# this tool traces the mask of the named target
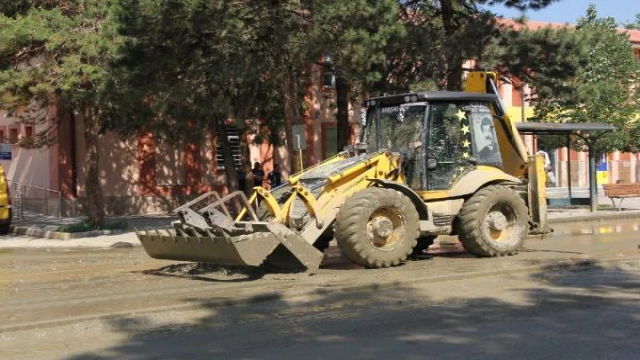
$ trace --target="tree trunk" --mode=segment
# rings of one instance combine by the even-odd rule
[[[446,90],[456,91],[461,90],[462,84],[462,68],[463,60],[458,51],[448,51],[446,70]],[[451,39],[457,30],[457,26],[454,22],[454,5],[452,0],[440,0],[441,8],[441,18],[443,23],[443,27],[448,40]],[[449,46],[453,46],[455,44],[449,44]]]
[[[289,163],[292,175],[301,171],[299,156],[294,148],[293,131],[293,126],[298,118],[297,103],[298,105],[297,86],[291,67],[289,67],[289,71],[283,74],[280,86],[283,99],[284,120],[285,124],[287,145],[287,150],[289,154]]]
[[[70,155],[71,177],[71,195],[74,201],[77,201],[78,195],[78,190],[77,151],[76,134],[77,136],[76,119],[75,113],[72,109],[68,110],[70,118],[70,131],[71,135],[70,142]],[[73,214],[74,216],[77,214]]]
[[[103,195],[101,189],[99,171],[99,133],[100,127],[97,112],[93,109],[88,109],[84,114],[84,136],[86,152],[85,155],[85,190],[87,201],[87,214],[89,222],[96,225],[100,225],[104,223],[105,212]]]
[[[226,181],[229,192],[237,191],[239,189],[237,176],[236,169],[233,159],[233,155],[229,141],[226,129],[226,125],[224,123],[224,119],[216,121],[216,132],[218,136],[218,141],[220,145],[224,165],[225,169]]]
[[[249,145],[247,141],[247,130],[243,129],[240,134],[240,141],[241,155],[240,170],[244,173],[245,177],[244,184],[238,184],[240,190],[244,192],[248,196],[252,195],[253,177],[251,170],[251,161]]]
[[[339,74],[336,78],[336,85],[337,125],[337,151],[339,152],[343,150],[348,143],[350,133],[348,108],[349,106],[349,92],[348,83],[344,77]]]

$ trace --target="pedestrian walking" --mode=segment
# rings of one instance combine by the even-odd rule
[[[263,171],[260,163],[259,162],[255,162],[252,170],[254,185],[254,187],[261,186],[263,186],[263,182],[265,175],[264,171]]]
[[[551,187],[555,186],[556,180],[555,175],[552,170],[551,164],[549,156],[547,152],[543,150],[540,150],[536,153],[539,155],[543,155],[544,157],[544,168],[546,175],[546,185]]]

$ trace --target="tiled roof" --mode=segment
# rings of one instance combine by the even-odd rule
[[[571,27],[574,25],[567,23],[564,24],[560,23],[556,23],[537,21],[527,20],[526,25],[529,29],[536,30],[547,27],[556,28]],[[640,30],[636,30],[618,29],[618,31],[623,33],[627,33],[631,42],[636,46],[640,46]],[[512,19],[506,18],[499,18],[498,23],[505,25],[510,25],[516,29],[520,29],[523,25],[517,22]]]

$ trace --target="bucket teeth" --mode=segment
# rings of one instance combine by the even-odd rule
[[[173,222],[173,232],[169,231],[151,230],[135,231],[146,252],[153,258],[184,261],[208,262],[223,265],[256,266],[267,264],[274,267],[293,270],[315,271],[319,266],[323,254],[317,250],[300,235],[281,224],[273,223],[259,222],[243,193],[235,192],[222,198],[216,193],[207,193],[174,210],[181,220]],[[245,208],[253,217],[253,222],[234,222],[224,202],[238,197],[243,200]],[[214,202],[195,210],[200,202],[212,197]]]
[[[158,230],[137,234],[146,252],[153,258],[184,261],[208,262],[223,265],[248,266],[259,266],[266,264],[276,268],[300,271],[314,271],[318,268],[323,255],[298,234],[279,224],[269,224],[265,230],[251,233],[242,233],[232,236],[226,231],[222,229],[215,233],[209,229],[203,230],[176,226],[177,236],[173,236],[169,230],[166,234]]]

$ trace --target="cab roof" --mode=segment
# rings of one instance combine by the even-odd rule
[[[470,101],[497,102],[499,99],[495,94],[449,91],[419,91],[409,93],[388,95],[373,97],[365,101],[365,106],[396,105],[408,103],[431,101]]]

